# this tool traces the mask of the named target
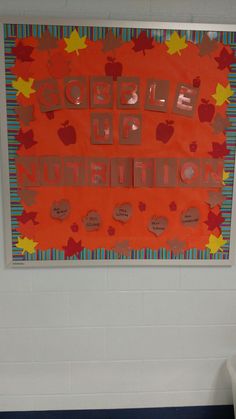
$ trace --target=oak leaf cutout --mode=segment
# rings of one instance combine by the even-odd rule
[[[218,46],[218,42],[214,39],[210,39],[208,35],[205,33],[202,39],[202,41],[199,45],[199,54],[201,57],[206,55],[210,55],[212,52],[216,50]]]
[[[38,244],[38,242],[34,242],[33,240],[26,237],[20,238],[22,237],[18,237],[18,241],[16,245],[15,246],[20,249],[22,249],[22,254],[23,256],[25,252],[28,252],[30,254],[34,254],[35,252],[35,248]]]
[[[144,56],[145,55],[146,55],[145,51],[148,49],[150,49],[154,48],[153,42],[154,38],[152,37],[148,38],[147,35],[148,34],[144,31],[143,31],[139,34],[138,38],[133,38],[132,40],[134,44],[134,45],[132,49],[136,52],[138,52],[142,51]]]
[[[34,48],[31,46],[24,45],[22,41],[19,41],[17,45],[16,46],[12,48],[12,52],[16,57],[18,59],[21,61],[29,61],[27,62],[34,61],[34,60],[31,56],[32,53]]]
[[[25,97],[29,99],[31,94],[35,93],[35,91],[32,87],[34,80],[33,78],[29,78],[28,80],[25,80],[20,77],[17,78],[19,79],[12,81],[12,85],[17,91],[16,95],[17,97],[20,93],[21,94]]]
[[[227,243],[227,240],[224,240],[222,235],[221,235],[218,237],[212,234],[209,237],[209,241],[207,245],[206,243],[206,247],[210,250],[210,254],[215,254],[219,251],[223,251],[222,247]]]
[[[232,69],[229,67],[235,63],[236,63],[236,59],[234,53],[235,52],[229,53],[225,47],[223,47],[218,58],[217,56],[215,59],[218,64],[218,69],[222,70],[226,68],[226,67],[230,70]]]
[[[220,106],[224,104],[224,102],[230,103],[228,99],[230,97],[234,94],[233,89],[232,91],[229,82],[228,84],[225,88],[222,84],[218,83],[216,87],[216,92],[211,96],[214,98],[216,102],[216,106]]]
[[[46,30],[45,30],[41,37],[38,41],[38,46],[37,48],[41,51],[45,51],[51,49],[57,48],[58,44],[57,39],[52,35],[48,29]]]
[[[167,53],[171,55],[178,53],[178,55],[181,55],[181,51],[189,46],[188,45],[185,41],[186,41],[186,36],[180,37],[176,31],[171,35],[170,40],[166,41],[165,42],[168,48]]]
[[[65,50],[69,53],[76,52],[77,55],[79,55],[79,50],[87,48],[87,46],[85,42],[86,40],[86,36],[80,37],[79,34],[75,28],[71,33],[68,39],[65,36],[64,40],[67,46],[66,46]]]

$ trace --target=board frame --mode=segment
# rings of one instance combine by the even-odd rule
[[[236,25],[221,24],[162,22],[119,20],[74,19],[58,18],[30,17],[18,17],[6,16],[0,18],[0,82],[2,87],[0,105],[1,121],[1,155],[2,177],[2,188],[4,219],[4,231],[5,261],[7,267],[60,267],[99,266],[230,266],[234,263],[235,257],[236,233],[236,170],[234,170],[234,178],[231,225],[229,258],[221,260],[174,259],[168,260],[135,259],[93,260],[63,260],[23,261],[13,261],[12,252],[10,192],[10,186],[8,168],[7,122],[6,107],[5,75],[4,56],[3,33],[3,25],[7,23],[12,24],[27,24],[70,25],[83,26],[87,25],[92,26],[118,27],[122,28],[159,29],[190,30],[236,32]]]

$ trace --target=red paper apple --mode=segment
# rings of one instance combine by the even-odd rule
[[[190,143],[189,148],[191,152],[196,152],[198,145],[197,147],[197,142],[196,141],[192,141],[194,142]]]
[[[59,137],[64,144],[65,145],[75,144],[76,142],[76,133],[75,128],[71,125],[69,125],[69,121],[66,121],[62,124],[63,128],[58,129],[58,131],[57,132]]]
[[[173,121],[166,120],[166,122],[159,123],[156,129],[156,140],[162,141],[163,143],[167,143],[170,139],[174,132]]]
[[[198,76],[194,78],[193,81],[193,87],[198,88],[200,87],[201,81],[199,76]]]
[[[200,101],[203,102],[199,105],[198,110],[198,114],[200,122],[211,122],[213,118],[215,111],[215,107],[213,104],[209,103],[209,100],[203,99]]]
[[[108,76],[112,76],[114,81],[118,80],[117,79],[117,77],[121,76],[123,67],[121,63],[117,61],[115,61],[115,58],[109,57],[107,57],[108,62],[105,65],[105,74]]]

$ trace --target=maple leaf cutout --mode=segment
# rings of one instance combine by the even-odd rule
[[[212,126],[213,130],[215,134],[218,134],[225,131],[230,125],[230,122],[228,118],[224,118],[221,114],[217,113],[213,121]]]
[[[18,221],[22,223],[22,224],[26,224],[27,222],[32,221],[33,225],[36,225],[40,223],[36,220],[37,214],[37,212],[26,212],[24,209],[22,213],[20,216],[17,216]]]
[[[178,256],[181,252],[182,254],[186,245],[186,243],[185,242],[180,240],[176,238],[168,241],[167,242],[167,243],[170,247],[170,249],[173,253],[176,256]]]
[[[220,211],[219,214],[215,214],[214,212],[210,211],[208,214],[208,218],[204,223],[208,225],[208,230],[214,230],[216,228],[220,229],[220,225],[226,220],[222,217],[222,215]]]
[[[45,31],[41,37],[38,41],[38,49],[42,51],[52,49],[57,48],[58,44],[57,39],[53,37],[49,30],[45,30]]]
[[[222,177],[222,183],[223,185],[227,184],[225,183],[230,177],[230,173],[225,171],[226,170],[223,170]]]
[[[142,51],[144,56],[145,54],[145,50],[154,48],[153,41],[154,38],[152,37],[148,38],[147,35],[148,34],[144,31],[143,31],[139,34],[138,38],[133,38],[132,40],[134,44],[133,48],[132,48],[135,52],[139,52]]]
[[[218,45],[217,41],[214,39],[210,39],[208,35],[206,34],[204,34],[201,44],[199,46],[199,54],[201,57],[206,55],[210,55],[213,51],[217,49]]]
[[[221,206],[222,204],[225,200],[226,199],[224,195],[219,191],[209,191],[208,194],[208,200],[206,201],[210,206],[210,208],[213,208],[218,205]]]
[[[178,53],[178,55],[181,55],[181,51],[189,46],[188,45],[185,41],[186,40],[186,36],[180,37],[176,31],[171,35],[171,36],[169,41],[166,41],[165,44],[166,44],[168,48],[167,53],[171,55]]]
[[[16,245],[15,246],[20,249],[22,249],[22,254],[23,256],[25,252],[29,252],[27,253],[31,254],[35,253],[35,248],[38,244],[38,242],[34,242],[33,240],[26,237],[20,238],[22,237],[18,237],[18,241]]]
[[[218,69],[222,70],[226,68],[227,66],[230,71],[230,65],[236,63],[234,52],[231,53],[230,54],[224,46],[220,53],[219,57],[216,57],[215,59],[218,63]]]
[[[30,148],[34,145],[37,144],[37,141],[34,140],[34,135],[33,130],[29,130],[25,132],[24,132],[20,129],[19,133],[17,134],[16,138],[20,143],[20,145],[25,147],[25,149],[29,149]]]
[[[234,94],[233,90],[231,90],[230,84],[229,84],[225,87],[219,83],[218,83],[216,87],[216,91],[212,96],[215,100],[216,102],[216,106],[220,106],[224,104],[224,102],[230,103],[228,99],[230,97]]]
[[[35,91],[32,87],[34,80],[33,78],[29,78],[28,80],[25,80],[20,77],[16,80],[12,81],[12,85],[17,91],[16,95],[22,94],[24,97],[29,98],[31,94],[35,93]]]
[[[33,77],[34,74],[33,73],[32,66],[30,62],[23,62],[17,59],[14,66],[10,68],[11,73],[19,77],[21,77],[25,80],[30,79],[28,78]]]
[[[86,36],[80,37],[76,29],[74,29],[71,33],[69,37],[70,38],[64,38],[64,40],[67,46],[66,46],[65,50],[69,53],[76,52],[77,55],[79,55],[79,50],[87,48],[87,46],[85,42],[86,40]]]
[[[31,56],[32,52],[34,48],[30,46],[25,46],[22,42],[20,40],[16,46],[12,48],[12,52],[16,57],[18,59],[21,61],[34,61],[34,60]]]
[[[37,191],[32,190],[28,189],[21,189],[23,190],[19,190],[18,193],[23,203],[27,205],[27,206],[31,206],[35,203],[36,199]]]
[[[118,48],[122,45],[123,45],[123,42],[121,37],[116,38],[116,37],[111,29],[106,33],[106,34],[105,38],[103,42],[103,46],[102,50],[103,52],[107,52]]]
[[[84,248],[82,245],[81,239],[79,242],[77,242],[72,238],[70,237],[67,242],[67,245],[65,246],[63,246],[63,248],[65,252],[65,257],[70,257],[76,255],[78,259],[80,257],[80,253],[82,252]]]
[[[223,251],[222,247],[227,243],[227,240],[224,240],[222,235],[221,235],[218,237],[212,234],[209,237],[209,241],[207,245],[206,243],[206,247],[210,250],[210,254],[215,254],[219,251]]]
[[[34,108],[32,105],[28,106],[19,105],[16,109],[16,114],[20,121],[24,123],[24,125],[29,125],[30,122],[34,120]]]
[[[130,241],[126,240],[121,242],[116,243],[116,244],[113,249],[115,253],[117,253],[119,257],[126,256],[126,257],[130,257],[131,253],[131,250],[129,246],[129,242]]]
[[[217,142],[213,142],[212,145],[212,151],[207,154],[213,155],[211,156],[214,158],[222,158],[228,155],[229,153],[229,151],[226,146],[226,142],[222,143],[222,144]]]

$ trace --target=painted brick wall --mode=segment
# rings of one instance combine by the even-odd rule
[[[2,213],[0,216],[0,410],[78,409],[223,404],[232,404],[230,383],[225,366],[225,359],[236,351],[236,268],[159,268],[119,269],[115,268],[56,270],[5,270],[3,260]],[[39,0],[0,0],[0,14],[5,15],[29,15],[79,17],[94,18],[234,23],[236,16],[236,2],[232,0],[179,0]]]

